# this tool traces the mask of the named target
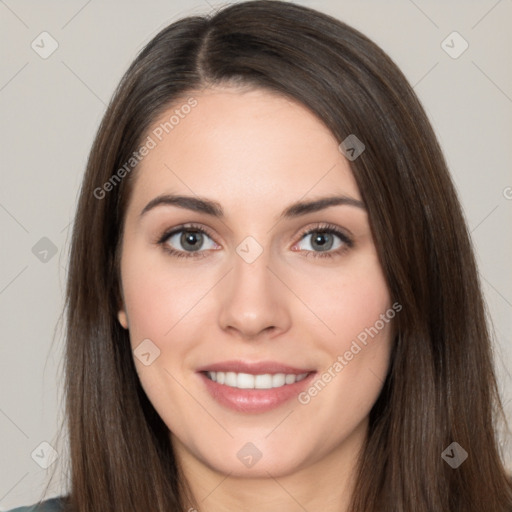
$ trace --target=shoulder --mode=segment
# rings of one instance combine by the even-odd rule
[[[63,509],[63,503],[62,498],[58,497],[36,503],[30,506],[25,506],[12,509],[6,512],[61,512]]]

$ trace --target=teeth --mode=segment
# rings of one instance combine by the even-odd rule
[[[264,374],[262,375],[256,375],[255,378],[255,388],[258,389],[268,389],[272,388],[272,375],[268,374]]]
[[[284,386],[285,384],[286,375],[284,374],[274,374],[272,378],[272,388]]]
[[[298,382],[304,379],[309,374],[305,373],[297,375],[280,373],[276,374],[265,374],[255,375],[243,373],[227,372],[207,372],[207,376],[212,380],[220,384],[241,389],[268,389],[280,387]]]
[[[291,384],[295,382],[295,378],[296,376],[289,374],[290,375],[286,375],[285,379],[285,383],[287,384]]]
[[[240,373],[238,374],[237,375],[237,383],[236,387],[240,388],[241,389],[254,389],[255,385],[255,376],[250,374]]]
[[[229,372],[225,373],[225,385],[227,385],[231,387],[236,387],[237,383],[237,377],[236,373],[232,372]]]

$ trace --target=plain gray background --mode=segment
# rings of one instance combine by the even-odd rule
[[[204,1],[56,1],[0,0],[0,46],[3,58],[0,73],[1,149],[0,202],[1,247],[0,276],[1,340],[0,367],[0,511],[38,500],[53,466],[46,470],[37,463],[48,457],[48,443],[56,449],[59,474],[65,473],[66,446],[57,443],[56,434],[62,415],[62,333],[57,327],[63,301],[70,230],[77,194],[92,140],[113,90],[138,51],[163,27],[185,15],[206,13],[223,4]],[[496,362],[507,415],[512,421],[512,321],[512,239],[510,235],[512,222],[512,73],[510,64],[512,0],[450,1],[405,0],[383,1],[326,0],[295,2],[322,10],[361,30],[388,52],[407,76],[424,105],[445,152],[472,233],[486,299],[496,334]],[[66,480],[55,479],[47,496],[64,493]],[[39,55],[52,45],[46,30],[58,44],[56,51],[45,59]],[[479,457],[468,446],[469,457]],[[512,469],[509,444],[508,467]]]

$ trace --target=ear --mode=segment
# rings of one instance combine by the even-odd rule
[[[117,287],[116,301],[119,309],[118,310],[117,317],[119,322],[124,329],[128,329],[128,315],[127,317],[125,302],[123,292],[121,286]]]
[[[128,319],[126,313],[124,309],[120,309],[118,313],[118,320],[122,327],[126,329],[128,329]]]

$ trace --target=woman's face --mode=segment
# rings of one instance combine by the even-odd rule
[[[358,452],[366,432],[368,414],[379,393],[387,371],[393,334],[391,318],[395,315],[371,234],[368,216],[347,161],[330,131],[303,106],[263,90],[217,88],[191,94],[197,102],[193,108],[180,108],[187,100],[166,112],[146,134],[148,152],[139,165],[125,220],[121,261],[123,304],[118,320],[129,332],[137,371],[146,394],[170,430],[174,447],[182,461],[236,476],[283,476],[326,461],[339,461]],[[316,203],[327,198],[339,198],[331,203]],[[177,109],[180,115],[168,123]]]

